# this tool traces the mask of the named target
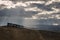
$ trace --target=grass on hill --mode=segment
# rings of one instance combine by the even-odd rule
[[[32,30],[23,28],[19,28],[9,27],[0,27],[0,40],[60,40],[60,32],[53,32],[41,30]]]

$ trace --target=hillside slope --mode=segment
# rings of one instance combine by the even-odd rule
[[[0,40],[60,40],[60,33],[52,32],[39,30],[33,30],[22,28],[9,27],[0,27]]]

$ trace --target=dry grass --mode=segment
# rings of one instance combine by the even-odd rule
[[[51,32],[47,31],[37,30],[31,30],[22,28],[18,28],[8,27],[9,28],[5,27],[0,27],[0,40],[60,40],[60,33]]]

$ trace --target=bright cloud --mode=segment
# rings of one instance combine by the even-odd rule
[[[34,7],[30,8],[26,8],[23,10],[28,11],[41,11],[43,10],[36,8],[38,7]]]
[[[12,1],[6,0],[2,0],[4,1],[0,0],[0,5],[4,4],[6,9],[7,7],[8,9],[11,8],[16,8],[16,6],[21,6],[26,7],[27,5],[25,3],[21,2],[16,2],[16,3],[15,5]]]

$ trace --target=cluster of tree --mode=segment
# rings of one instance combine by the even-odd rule
[[[16,24],[11,23],[7,23],[7,27],[12,27],[19,28],[23,28],[24,26]]]

